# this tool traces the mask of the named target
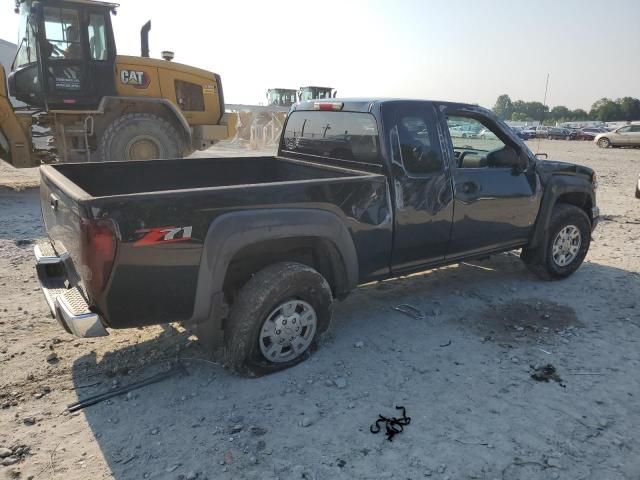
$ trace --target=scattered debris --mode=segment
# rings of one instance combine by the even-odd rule
[[[558,374],[555,367],[551,364],[547,364],[542,366],[537,366],[530,365],[533,370],[530,374],[530,376],[533,380],[541,382],[548,382],[552,380],[556,382],[565,389],[566,386]]]
[[[356,348],[360,348],[364,347],[364,342],[362,341],[357,341],[356,343],[355,341],[354,347]]]
[[[538,346],[538,350],[539,350],[544,353],[548,355],[552,355],[552,353],[543,349],[539,347]]]
[[[177,363],[177,368],[164,372],[158,374],[139,382],[135,382],[124,387],[119,388],[115,388],[110,391],[95,395],[68,405],[67,411],[71,413],[111,398],[128,392],[166,379],[180,373],[189,374],[181,363]]]
[[[339,377],[334,380],[334,382],[335,386],[339,389],[343,389],[346,388],[347,384],[347,383],[346,379],[342,377]]]
[[[56,352],[51,352],[51,353],[47,355],[46,360],[47,362],[51,363],[55,363],[59,360],[57,355]]]
[[[426,317],[424,312],[416,307],[408,304],[401,304],[391,308],[397,311],[404,314],[417,320],[424,320]]]
[[[385,433],[388,441],[392,441],[394,436],[399,433],[403,432],[405,426],[410,424],[411,418],[406,416],[406,409],[402,406],[396,406],[396,410],[402,410],[402,418],[392,417],[388,418],[378,414],[378,419],[374,424],[370,426],[370,432],[374,434],[379,433],[381,429],[380,422],[385,422]]]
[[[447,343],[439,345],[439,347],[443,348],[446,347],[450,346],[452,343],[451,338]]]

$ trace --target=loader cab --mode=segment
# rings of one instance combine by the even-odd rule
[[[326,87],[308,86],[306,87],[301,87],[299,91],[299,101],[305,101],[317,99],[327,99],[336,97],[337,91],[330,87]]]
[[[110,15],[118,5],[87,0],[16,0],[16,11],[20,17],[20,35],[17,52],[8,81],[11,95],[29,105],[47,110],[58,109],[92,109],[97,107],[103,96],[115,94],[115,66],[116,50]]]
[[[282,106],[287,107],[293,105],[297,100],[297,91],[294,89],[274,88],[267,91],[267,104],[269,105]]]

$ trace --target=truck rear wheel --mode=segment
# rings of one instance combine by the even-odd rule
[[[589,249],[591,238],[591,224],[588,216],[582,209],[570,204],[559,203],[554,208],[550,222],[546,241],[546,252],[543,256],[539,251],[535,251],[524,248],[521,257],[528,268],[542,278],[550,280],[565,278],[575,272],[582,263]]]
[[[182,156],[182,143],[179,132],[167,121],[153,114],[137,113],[123,115],[116,119],[108,126],[99,142],[97,156],[99,161],[141,160],[178,158]]]
[[[329,285],[322,275],[306,265],[290,262],[284,262],[271,265],[258,272],[242,287],[232,306],[225,330],[225,363],[239,374],[246,376],[259,376],[281,370],[297,364],[306,359],[317,343],[318,336],[329,328],[331,317],[332,293]]]

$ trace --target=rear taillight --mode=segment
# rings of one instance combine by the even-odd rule
[[[80,227],[81,231],[81,256],[83,279],[89,295],[93,298],[102,293],[109,279],[115,258],[117,243],[116,227],[113,221],[109,220],[97,220],[81,219]]]

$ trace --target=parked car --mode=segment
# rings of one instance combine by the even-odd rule
[[[568,129],[556,127],[548,127],[544,136],[545,138],[550,139],[555,139],[574,140],[577,136],[576,132],[572,131]]]
[[[602,133],[597,135],[594,140],[600,148],[617,147],[640,147],[640,124],[633,124],[631,125],[626,125],[611,132]]]
[[[528,140],[533,137],[529,130],[527,130],[521,127],[510,127],[512,130],[520,139],[524,140]]]
[[[471,125],[457,125],[459,126],[454,126],[449,129],[451,136],[457,138],[477,138],[481,128]]]
[[[34,247],[39,280],[51,312],[66,331],[82,337],[105,336],[108,328],[130,328],[169,322],[184,322],[210,348],[224,347],[224,362],[241,375],[257,376],[292,366],[308,357],[320,334],[330,326],[333,300],[345,298],[357,285],[520,248],[522,261],[543,279],[563,279],[577,270],[585,258],[599,215],[595,194],[596,176],[592,169],[574,164],[539,160],[492,112],[477,106],[445,102],[363,99],[329,99],[302,102],[290,107],[276,156],[54,164],[41,166],[41,206],[48,240]],[[456,117],[487,126],[498,138],[489,150],[478,139],[440,138],[439,125]],[[325,141],[333,134],[341,137],[337,151]]]
[[[593,140],[598,134],[607,132],[607,130],[603,128],[597,127],[586,127],[579,130],[576,137],[577,140]]]
[[[531,126],[523,129],[523,133],[524,132],[529,135],[529,138],[536,138],[537,134],[537,127],[533,126]]]

